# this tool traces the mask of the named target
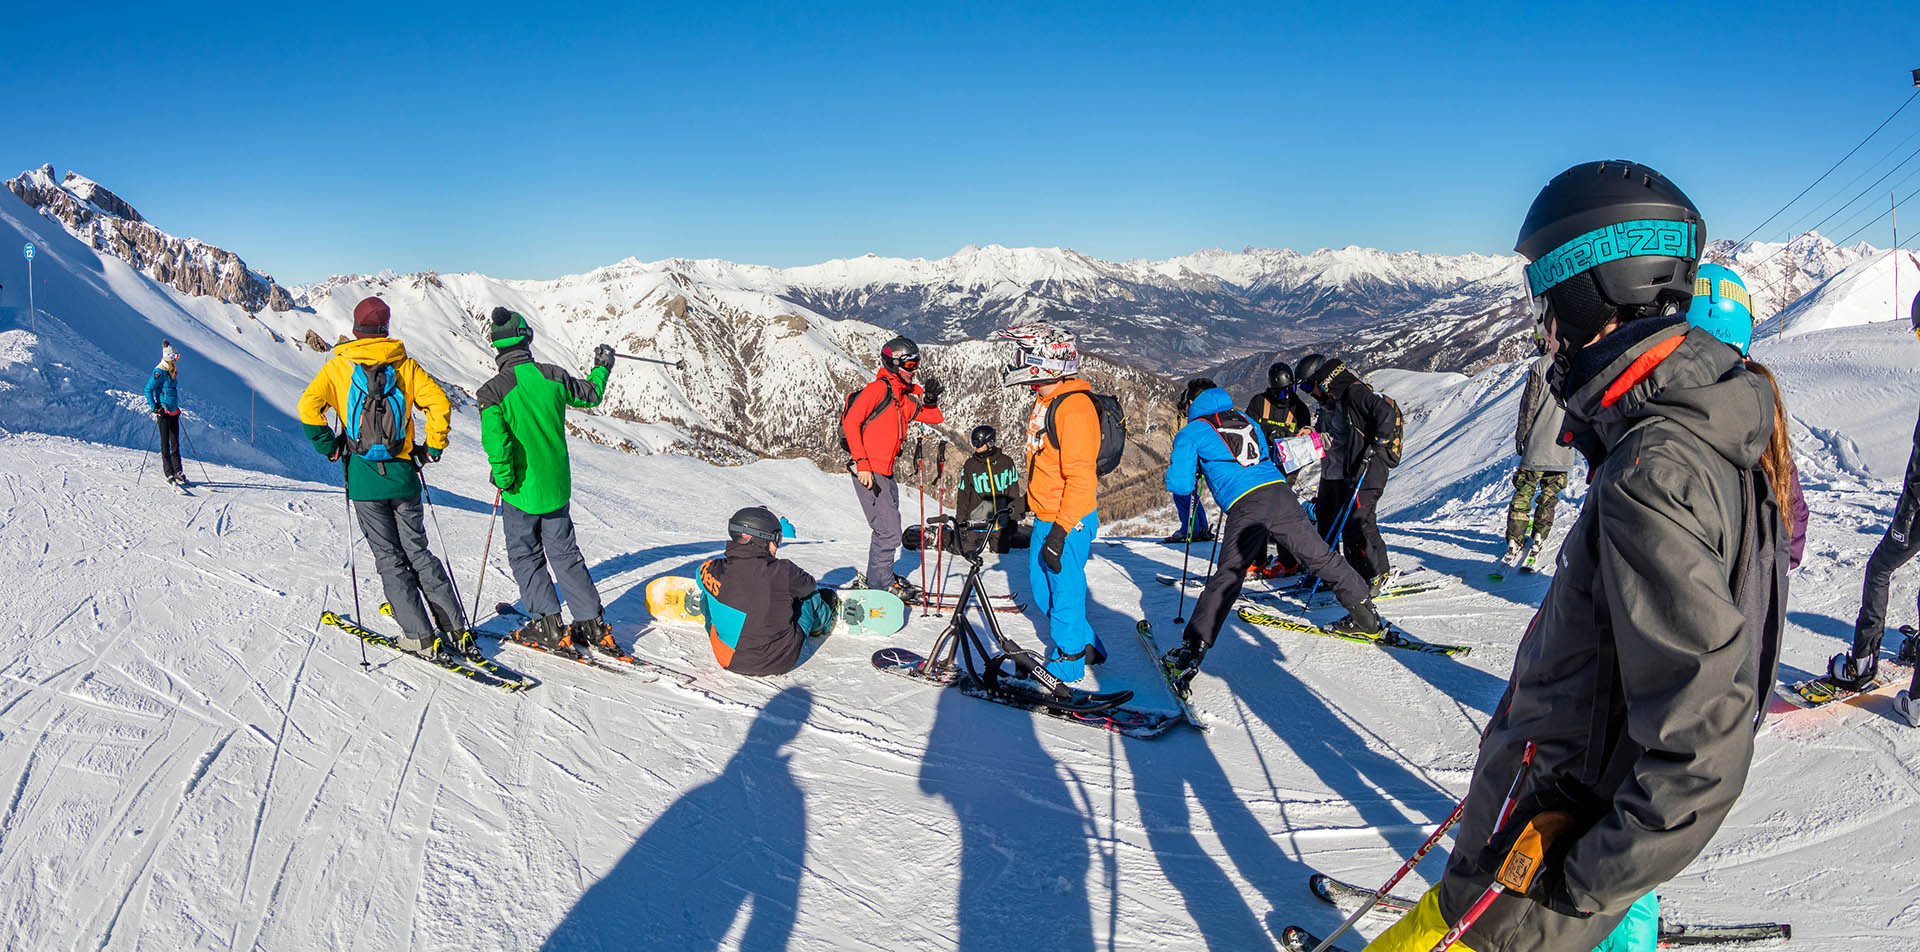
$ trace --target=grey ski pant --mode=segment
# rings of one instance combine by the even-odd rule
[[[561,602],[555,588],[555,576],[575,621],[598,618],[603,612],[603,605],[578,545],[568,505],[542,515],[529,514],[504,501],[502,506],[505,543],[511,567],[528,614],[534,618],[561,613]]]
[[[897,486],[893,478],[873,473],[874,488],[870,490],[860,484],[857,476],[851,477],[856,497],[871,530],[870,550],[866,570],[868,588],[884,590],[894,582],[893,565],[902,540]]]
[[[1299,560],[1306,570],[1321,578],[1349,611],[1368,601],[1368,583],[1321,538],[1288,485],[1275,483],[1251,489],[1228,509],[1219,539],[1220,549],[1214,572],[1195,604],[1183,637],[1211,648],[1246,579],[1247,569],[1266,554],[1269,541],[1276,541]]]
[[[430,638],[436,630],[453,631],[460,628],[461,612],[443,563],[429,550],[420,498],[384,500],[353,500],[352,509],[376,561],[386,599],[406,639],[420,643]],[[425,609],[432,609],[434,620],[430,621]]]

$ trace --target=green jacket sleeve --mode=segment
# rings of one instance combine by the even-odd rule
[[[322,455],[331,456],[336,445],[337,439],[332,429],[324,424],[309,424],[302,424],[305,434],[316,450]]]
[[[568,405],[577,408],[592,408],[602,402],[610,372],[608,368],[596,366],[589,372],[588,377],[584,380],[561,371],[557,382],[561,384]]]
[[[507,491],[517,488],[512,465],[513,453],[513,439],[505,422],[504,411],[496,404],[484,407],[481,412],[483,445],[490,465],[490,479],[497,488]]]

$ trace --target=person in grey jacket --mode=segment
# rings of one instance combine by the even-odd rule
[[[1706,330],[1690,327],[1683,315],[1705,238],[1700,214],[1683,192],[1645,166],[1609,160],[1576,166],[1552,180],[1534,202],[1519,236],[1535,310],[1555,357],[1548,384],[1566,407],[1568,430],[1592,473],[1586,503],[1562,545],[1552,586],[1518,648],[1509,686],[1485,730],[1444,877],[1408,916],[1367,947],[1372,950],[1430,949],[1449,930],[1465,927],[1460,943],[1476,952],[1587,952],[1610,934],[1633,904],[1691,864],[1719,828],[1742,791],[1775,673],[1786,598],[1787,545],[1763,459],[1774,423],[1772,387]],[[1534,870],[1518,890],[1497,888],[1496,873]],[[1491,901],[1470,924],[1467,914],[1491,889]]]
[[[1566,486],[1574,461],[1574,449],[1560,443],[1565,413],[1548,390],[1547,377],[1553,358],[1545,354],[1545,339],[1535,338],[1543,354],[1531,365],[1521,400],[1514,446],[1521,460],[1513,478],[1514,492],[1509,508],[1506,537],[1507,547],[1501,561],[1507,564],[1524,564],[1530,571],[1541,548],[1550,535],[1556,513],[1558,495]]]

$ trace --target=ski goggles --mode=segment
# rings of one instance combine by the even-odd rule
[[[898,362],[899,367],[910,372],[916,371],[921,362],[918,358],[906,358]]]
[[[1028,368],[1037,368],[1048,373],[1064,376],[1076,373],[1080,364],[1077,360],[1050,359],[1024,349],[1019,351],[1019,361],[1009,369]]]

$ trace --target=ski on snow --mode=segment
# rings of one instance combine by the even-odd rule
[[[475,628],[476,634],[555,659],[652,682],[664,677],[674,680],[684,686],[693,684],[694,675],[666,665],[629,654],[617,655],[594,649],[585,654],[568,654],[552,650],[540,645],[515,638],[511,632],[505,633],[486,628]],[[502,618],[516,618],[526,621],[530,620],[526,614],[509,603],[501,602],[495,605],[495,613]]]
[[[1660,925],[1659,944],[1660,948],[1753,946],[1782,942],[1791,938],[1791,926],[1783,923],[1762,923],[1728,926],[1703,926],[1674,923],[1662,918]],[[1309,888],[1316,897],[1349,915],[1374,896],[1374,891],[1316,873],[1309,877]],[[1372,914],[1388,917],[1403,915],[1414,907],[1416,900],[1387,894],[1372,908]],[[1297,927],[1288,927],[1280,937],[1287,948],[1309,952],[1322,940]]]
[[[1366,644],[1387,648],[1462,657],[1470,653],[1471,646],[1430,643],[1411,637],[1389,623],[1387,627],[1388,634],[1380,638],[1368,638],[1363,636],[1342,634],[1302,621],[1266,612],[1251,606],[1242,606],[1236,610],[1237,616],[1243,620],[1260,626]]]
[[[477,649],[471,655],[455,649],[455,653],[460,655],[464,664],[481,670],[504,680],[512,682],[517,681],[531,686],[536,680],[512,669],[486,658],[478,653]],[[379,610],[382,615],[392,617],[391,604],[383,602]]]
[[[1192,704],[1190,691],[1184,692],[1174,683],[1161,659],[1163,655],[1154,637],[1151,622],[1143,619],[1136,624],[1136,631],[1150,662],[1160,674],[1167,687],[1179,705],[1186,720],[1190,725],[1204,732],[1211,732],[1212,718]]]
[[[1137,738],[1156,737],[1181,719],[1183,715],[1135,710],[1124,706],[1133,696],[1131,691],[1096,693],[1072,689],[1066,699],[1056,697],[1023,680],[1003,680],[992,690],[982,680],[951,665],[930,667],[920,654],[904,647],[888,647],[875,652],[871,661],[877,670],[933,687],[952,688],[965,695]]]
[[[416,654],[402,649],[396,640],[388,636],[361,627],[349,618],[330,611],[322,611],[320,623],[338,628],[368,644],[388,649],[402,657],[412,659],[461,677],[473,683],[513,693],[528,689],[539,683],[530,679],[510,680],[464,664]]]

